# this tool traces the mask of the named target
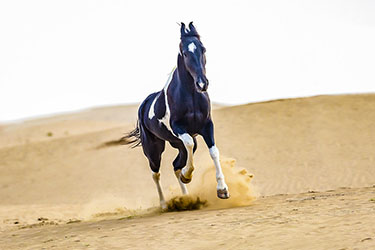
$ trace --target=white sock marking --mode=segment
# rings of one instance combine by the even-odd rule
[[[194,142],[192,137],[187,133],[183,133],[185,134],[178,135],[178,138],[184,143],[185,147],[190,148],[192,148],[194,146]]]
[[[182,173],[184,177],[189,178],[191,178],[192,173],[194,169],[193,162],[193,153],[194,141],[192,137],[189,134],[185,133],[184,134],[178,135],[178,137],[183,143],[186,149],[188,154],[187,157],[187,162],[186,166],[182,169]]]
[[[157,188],[158,193],[159,195],[160,205],[162,209],[166,209],[167,208],[165,200],[160,183],[160,173],[151,172],[153,173],[152,176]]]
[[[183,195],[188,195],[188,190],[185,184],[181,181],[180,176],[181,170],[177,170],[176,172],[175,170],[175,174],[178,181]]]
[[[225,182],[224,174],[223,174],[219,159],[220,155],[219,151],[215,145],[213,145],[209,150],[211,158],[213,159],[216,170],[216,177],[218,185],[217,184],[217,189],[220,190],[226,189],[228,190],[227,184]]]

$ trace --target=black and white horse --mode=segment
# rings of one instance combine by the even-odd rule
[[[161,156],[165,148],[165,141],[169,142],[171,146],[179,150],[179,153],[173,163],[175,174],[178,179],[183,194],[189,194],[185,184],[191,181],[194,168],[193,159],[193,155],[197,147],[196,136],[201,135],[208,147],[216,169],[217,189],[217,196],[222,199],[229,198],[228,188],[220,165],[219,156],[219,152],[215,144],[214,135],[214,126],[211,117],[211,112],[210,101],[207,91],[209,82],[206,76],[205,63],[206,65],[205,49],[195,28],[192,21],[187,29],[184,23],[181,23],[181,41],[179,47],[179,53],[177,62],[177,66],[170,75],[165,87],[160,91],[152,94],[147,97],[140,106],[138,112],[137,128],[124,137],[128,144],[132,142],[134,146],[142,145],[143,151],[149,162],[153,179],[156,184],[160,200],[160,204],[162,208],[166,208],[166,204],[160,184],[160,170]]]

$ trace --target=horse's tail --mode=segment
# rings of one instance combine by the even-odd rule
[[[154,97],[155,97],[156,93],[152,93],[154,94],[149,95],[141,104],[138,110],[138,117],[135,129],[126,134],[121,138],[116,142],[118,142],[117,144],[127,145],[131,145],[132,149],[139,146],[143,143],[141,141],[142,133],[145,133],[145,127],[142,121],[146,107],[146,103],[152,99]]]
[[[138,119],[137,121],[136,128],[123,136],[119,141],[120,141],[122,145],[131,145],[132,148],[134,148],[141,145],[141,136],[140,123]]]

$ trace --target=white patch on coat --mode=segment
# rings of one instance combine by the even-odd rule
[[[175,70],[176,70],[176,66],[170,74],[167,83],[164,88],[163,90],[164,92],[165,104],[166,108],[164,118],[163,116],[160,120],[159,118],[159,122],[164,124],[169,131],[175,136],[176,136],[173,132],[173,131],[170,125],[170,110],[168,102],[167,94],[168,88]]]
[[[188,50],[193,53],[194,53],[195,49],[197,48],[195,44],[193,43],[195,42],[191,42],[188,46]]]
[[[204,85],[204,83],[203,82],[199,82],[198,85],[201,86],[199,87],[203,89]]]
[[[156,102],[160,95],[160,92],[154,99],[150,107],[149,111],[148,116],[150,120],[155,116],[154,107]]]

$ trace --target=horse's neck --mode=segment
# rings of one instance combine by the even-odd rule
[[[207,108],[207,113],[210,113],[210,102],[209,97],[207,93],[203,94],[198,92],[193,79],[186,69],[182,61],[183,60],[181,56],[179,56],[177,67],[174,72],[170,84],[168,88],[168,98],[173,104],[177,105],[181,105],[185,108],[190,109],[196,109],[198,105]],[[202,111],[202,107],[198,110]]]
[[[179,55],[178,58],[176,73],[174,76],[173,82],[175,85],[174,87],[180,91],[184,92],[185,94],[189,94],[193,95],[196,90],[193,79],[187,70],[184,63],[183,64],[183,59],[181,55]]]

